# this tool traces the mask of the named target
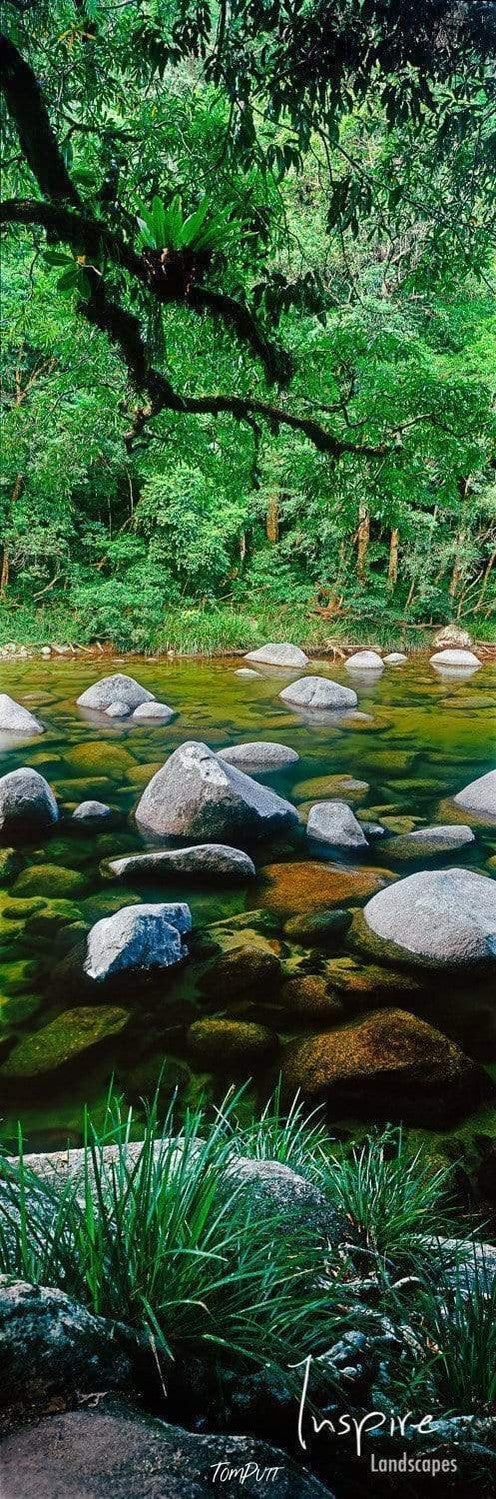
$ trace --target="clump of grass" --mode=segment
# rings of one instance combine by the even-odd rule
[[[452,1409],[479,1415],[496,1415],[496,1283],[486,1271],[483,1256],[477,1257],[475,1248],[468,1276],[466,1257],[451,1276],[441,1280],[434,1291],[425,1283],[420,1300],[420,1310],[426,1339],[434,1354],[432,1372],[438,1401],[442,1410]]]
[[[450,1206],[451,1171],[448,1166],[433,1171],[431,1162],[420,1150],[413,1154],[408,1148],[402,1128],[390,1128],[380,1132],[373,1132],[360,1144],[338,1158],[325,1150],[320,1153],[321,1185],[333,1204],[343,1212],[350,1226],[350,1238],[376,1255],[402,1259],[406,1254],[418,1253],[418,1236],[446,1232]]]
[[[259,1118],[241,1127],[232,1115],[224,1117],[233,1148],[237,1154],[260,1160],[275,1160],[312,1179],[317,1183],[320,1179],[320,1162],[322,1154],[330,1148],[329,1134],[324,1121],[323,1111],[320,1107],[308,1114],[298,1093],[286,1110],[281,1103],[282,1086],[280,1079],[274,1093],[265,1106]]]

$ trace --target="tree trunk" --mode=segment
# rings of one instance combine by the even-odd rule
[[[398,572],[399,536],[399,530],[396,526],[391,529],[388,574],[388,583],[393,590],[397,582]]]
[[[0,580],[0,595],[4,597],[9,581],[9,554],[7,546],[5,544],[3,552],[2,566]]]
[[[272,543],[277,543],[279,539],[279,491],[274,491],[269,495],[266,514],[266,531],[267,539]]]
[[[449,596],[453,601],[456,596],[463,573],[463,550],[466,534],[465,516],[468,498],[470,479],[460,479],[459,486],[462,504],[460,524],[456,539],[455,556],[449,588]]]
[[[357,534],[357,573],[359,582],[363,584],[365,579],[367,556],[370,538],[370,515],[366,505],[361,505],[359,511],[359,522]]]

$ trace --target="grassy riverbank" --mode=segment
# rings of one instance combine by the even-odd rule
[[[108,609],[105,619],[95,620],[94,610],[65,608],[62,604],[32,610],[28,606],[0,605],[0,649],[8,643],[35,649],[48,644],[101,647],[115,651],[209,656],[253,649],[270,639],[289,639],[311,653],[342,646],[373,645],[380,648],[418,650],[426,647],[441,624],[410,625],[398,617],[371,610],[341,619],[330,619],[298,604],[237,606],[225,603],[215,606],[186,605],[165,611],[159,623],[150,621],[137,598],[135,609],[121,612],[117,602],[114,611]],[[496,633],[489,621],[465,625],[477,639],[491,641]]]

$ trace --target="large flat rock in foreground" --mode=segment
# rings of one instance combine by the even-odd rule
[[[275,1493],[278,1499],[334,1499],[329,1489],[278,1449],[249,1437],[218,1434],[200,1435],[166,1423],[145,1419],[141,1412],[112,1410],[76,1410],[53,1416],[13,1433],[3,1442],[0,1452],[2,1479],[2,1499],[206,1499],[206,1495],[218,1491],[227,1499],[238,1499],[241,1494],[251,1499],[267,1491]],[[220,1465],[216,1483],[212,1482],[216,1465]],[[246,1472],[241,1484],[241,1470]]]
[[[252,840],[288,829],[298,824],[298,814],[291,804],[215,754],[202,742],[188,741],[176,750],[148,784],[135,811],[138,825],[155,836],[194,837],[210,840],[237,838]]]
[[[468,968],[478,964],[496,965],[496,881],[463,867],[437,871],[421,871],[395,883],[374,895],[364,908],[363,916],[365,927],[385,944],[391,944],[413,958],[418,958],[437,967],[441,966]]]

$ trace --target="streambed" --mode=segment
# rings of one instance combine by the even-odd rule
[[[229,1084],[253,1077],[245,1105],[252,1108],[276,1074],[284,1048],[295,1040],[391,1005],[428,1019],[496,1076],[496,1004],[489,991],[467,980],[453,999],[451,976],[439,974],[427,993],[406,984],[400,996],[381,987],[376,960],[355,951],[345,922],[331,947],[292,936],[291,922],[323,906],[329,880],[335,889],[333,908],[353,912],[382,884],[425,867],[421,859],[404,867],[387,855],[392,836],[455,818],[450,800],[457,791],[493,767],[496,735],[496,666],[459,677],[436,673],[424,657],[354,681],[361,719],[299,712],[280,700],[279,693],[298,673],[261,669],[259,677],[237,677],[238,660],[112,662],[34,661],[2,663],[0,688],[37,714],[46,729],[42,737],[17,739],[0,736],[0,775],[25,764],[40,770],[54,790],[64,815],[50,836],[21,848],[18,873],[0,893],[0,1139],[13,1148],[20,1117],[29,1149],[80,1144],[81,1106],[89,1102],[95,1118],[102,1114],[110,1076],[138,1113],[163,1063],[163,1098],[176,1086],[183,1104],[223,1095]],[[296,750],[300,760],[258,779],[300,808],[303,820],[313,802],[335,796],[349,801],[360,820],[386,830],[371,835],[368,849],[350,858],[308,844],[303,827],[296,837],[269,839],[249,849],[258,871],[250,883],[202,885],[183,878],[166,882],[109,879],[103,861],[148,847],[132,816],[144,787],[172,750],[188,739],[202,740],[213,750],[255,739],[275,740]],[[149,982],[129,981],[107,999],[100,991],[95,998],[94,1044],[75,1048],[70,1066],[56,1055],[49,1074],[1,1078],[1,1065],[25,1037],[33,1037],[89,999],[78,992],[74,959],[90,925],[121,906],[137,901],[187,901],[194,921],[191,953],[182,969]],[[127,670],[178,714],[169,724],[137,723],[84,713],[75,702],[86,686],[110,670]],[[280,1050],[265,1046],[230,1057],[220,1029],[210,1031],[209,1048],[193,1048],[188,1028],[200,1019],[220,1021],[228,1017],[270,1033]],[[496,871],[496,825],[463,815],[477,834],[473,844],[433,864],[438,868],[454,864],[492,876]],[[209,964],[241,943],[270,957],[253,965],[253,983],[239,987],[208,981]],[[488,1097],[455,1122],[455,1136],[496,1138],[496,1108]],[[318,987],[290,1008],[288,983],[301,979],[324,979],[336,1001],[336,1010],[318,1019]],[[115,809],[115,824],[84,828],[71,822],[75,805],[94,797]],[[313,660],[309,670],[350,686],[351,680],[343,666]],[[105,1024],[105,1007],[126,1011],[127,1024]],[[270,954],[279,960],[282,985],[271,982]],[[354,1128],[353,1113],[335,1119],[336,1129]],[[342,777],[349,777],[363,785],[343,790]],[[422,1130],[421,1103],[414,1124]]]

